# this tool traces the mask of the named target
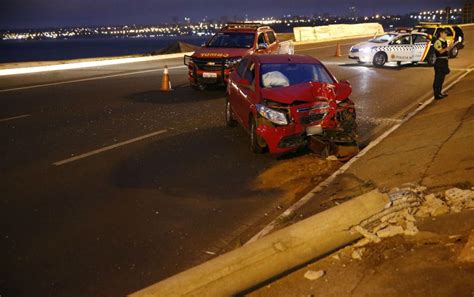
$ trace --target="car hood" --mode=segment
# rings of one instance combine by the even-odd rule
[[[215,48],[203,47],[198,49],[194,52],[193,57],[200,58],[223,58],[242,57],[246,55],[254,53],[252,49],[242,48]]]
[[[264,99],[276,102],[290,105],[296,102],[304,102],[309,103],[324,100],[334,100],[335,98],[334,85],[332,84],[316,82],[310,82],[308,83],[299,84],[286,87],[278,87],[274,88],[262,89],[261,94]]]

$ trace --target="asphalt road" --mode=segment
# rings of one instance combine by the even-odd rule
[[[224,125],[224,90],[219,88],[196,93],[187,85],[186,72],[180,59],[4,77],[0,77],[0,153],[2,157],[0,164],[0,296],[118,296],[130,293],[204,261],[223,251],[231,249],[248,239],[262,226],[278,215],[292,201],[282,201],[278,192],[264,192],[253,189],[252,183],[260,172],[280,162],[291,162],[291,159],[276,160],[267,155],[253,155],[248,148],[248,135],[240,128],[231,129]],[[347,59],[334,57],[335,43],[298,46],[297,53],[313,55],[321,59],[338,78],[349,80],[354,87],[353,99],[357,106],[362,144],[369,141],[431,95],[433,69],[425,66],[386,67],[382,69],[358,65]],[[467,45],[458,58],[450,61],[452,71],[448,80],[453,80],[473,63],[474,49],[470,41],[474,39],[474,29],[465,29]],[[169,65],[174,91],[166,94],[159,91],[162,68],[165,64]],[[343,41],[341,50],[346,54],[353,41]]]

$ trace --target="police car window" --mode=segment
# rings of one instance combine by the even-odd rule
[[[247,69],[245,73],[245,79],[249,81],[251,85],[252,84],[253,84],[255,76],[255,64],[252,62],[250,62],[249,67]]]
[[[333,79],[322,65],[318,64],[288,64],[262,64],[260,67],[260,75],[261,87],[266,88],[279,87],[283,87],[310,82],[315,82],[334,83]]]
[[[269,41],[270,44],[273,44],[275,42],[276,38],[274,32],[270,31],[267,32],[267,37]]]
[[[412,34],[413,42],[414,43],[416,44],[421,43],[426,43],[427,41],[427,37],[424,35],[414,34],[413,36]]]
[[[435,31],[435,29],[433,28],[418,28],[417,31],[423,33],[430,34],[428,35],[433,35]]]
[[[258,44],[266,43],[266,41],[263,33],[259,35],[258,38]]]
[[[399,45],[403,45],[410,44],[410,36],[408,35],[395,39],[392,43],[392,44]]]
[[[446,32],[447,32],[447,36],[453,36],[453,33],[451,29],[447,28],[445,28]]]
[[[387,42],[391,40],[396,36],[398,36],[395,34],[385,34],[383,35],[373,39],[369,40],[370,42],[379,43],[383,43]]]
[[[248,59],[242,59],[237,68],[237,73],[239,76],[239,77],[243,78],[244,72],[249,61]]]

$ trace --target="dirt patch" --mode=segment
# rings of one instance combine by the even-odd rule
[[[280,191],[282,194],[282,203],[291,204],[306,194],[319,183],[329,176],[343,164],[338,161],[332,161],[321,158],[314,154],[307,154],[302,156],[280,161],[274,166],[266,170],[259,175],[252,186],[253,190],[270,191]]]

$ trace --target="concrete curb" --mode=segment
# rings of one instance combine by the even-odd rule
[[[362,237],[359,233],[351,233],[349,229],[375,214],[383,210],[390,200],[388,196],[375,190],[358,197],[283,229],[271,234],[260,240],[220,256],[130,295],[134,297],[157,296],[230,296],[240,293],[261,283],[275,276],[346,245]]]
[[[115,65],[132,63],[149,61],[153,61],[170,59],[181,58],[185,55],[190,55],[194,52],[187,52],[185,53],[170,54],[162,55],[141,57],[123,58],[112,59],[102,60],[95,60],[89,61],[58,64],[40,66],[24,67],[4,69],[0,69],[0,76],[4,76],[13,75],[33,73],[54,71],[76,69],[95,67]]]

